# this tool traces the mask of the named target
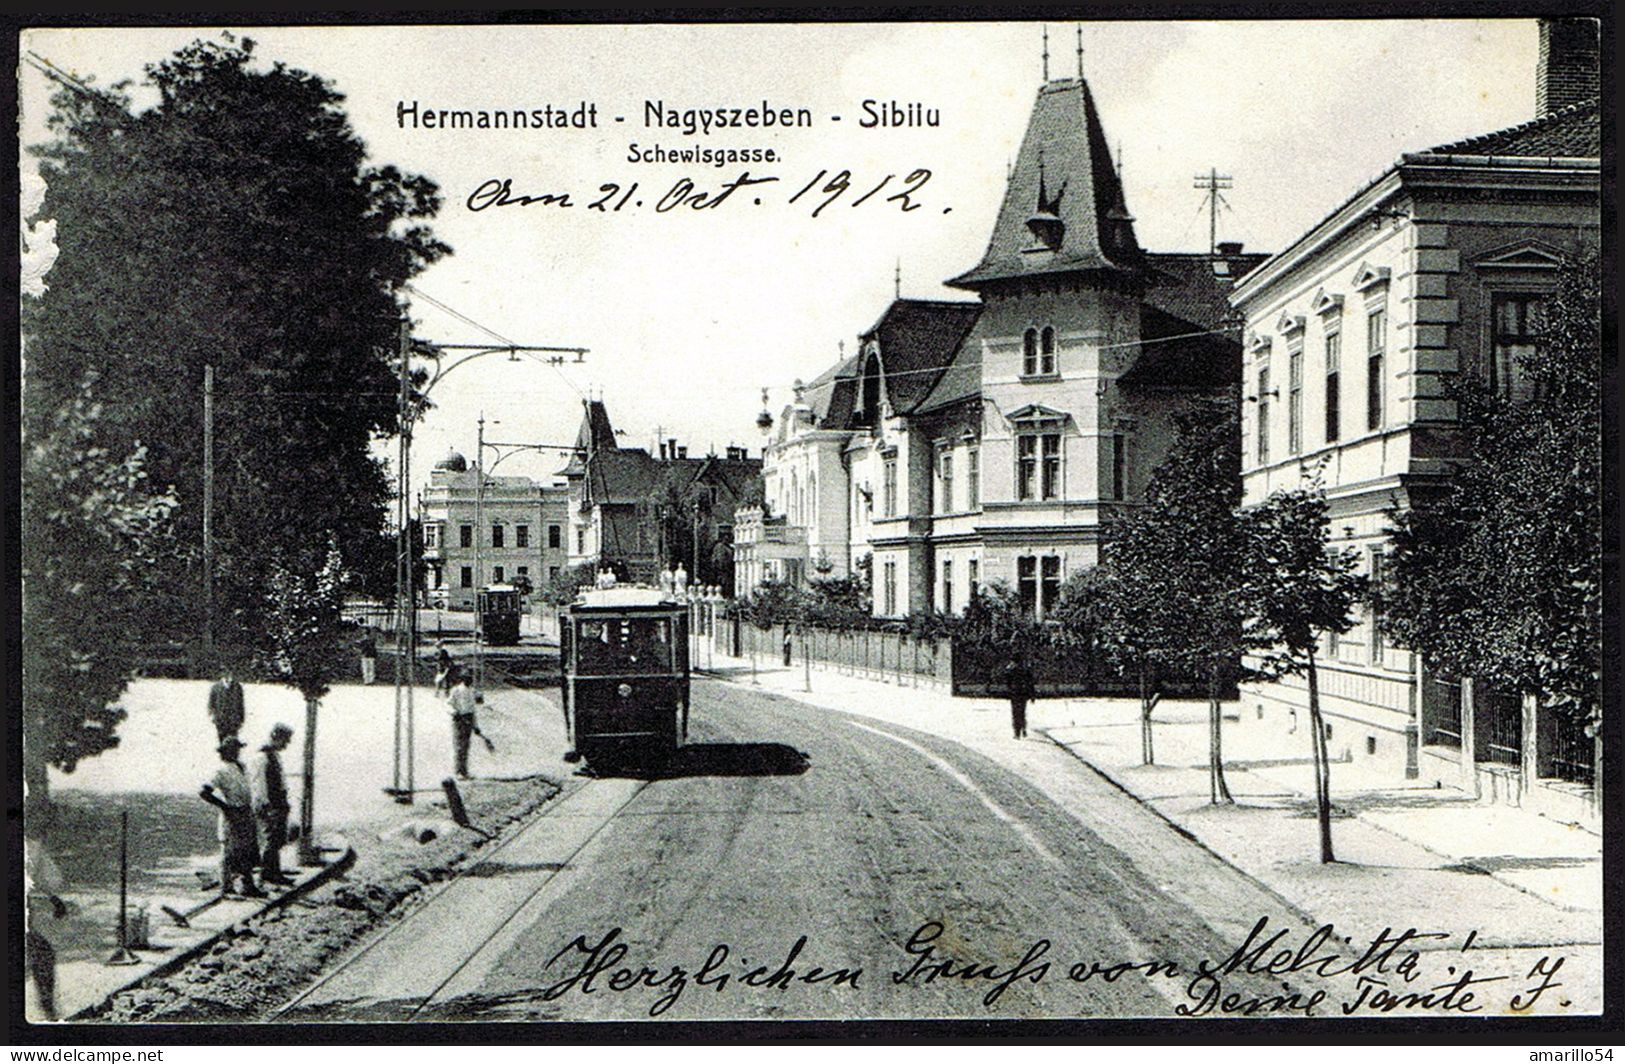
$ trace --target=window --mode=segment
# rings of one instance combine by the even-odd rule
[[[528,577],[529,573],[528,566],[522,566],[524,565],[516,567],[516,576],[522,578]]]
[[[1303,349],[1300,341],[1288,349],[1289,374],[1288,417],[1289,429],[1288,454],[1295,455],[1303,451],[1302,434],[1302,385]]]
[[[1036,616],[1038,596],[1037,587],[1037,557],[1028,555],[1017,557],[1017,586],[1018,598],[1022,611],[1029,616]]]
[[[1022,375],[1027,376],[1033,376],[1038,374],[1038,337],[1036,329],[1030,328],[1024,333],[1023,342],[1023,354]]]
[[[559,579],[560,567],[556,566],[548,566],[548,580],[550,584],[556,584]]]
[[[896,613],[897,590],[897,580],[896,563],[892,561],[886,561],[883,566],[883,614],[892,615]]]
[[[1060,436],[1056,434],[1046,434],[1041,437],[1042,443],[1042,467],[1041,490],[1043,499],[1055,499],[1061,495],[1061,475]]]
[[[493,578],[494,582],[499,584],[504,582],[505,576],[504,567],[500,565],[493,566]]]
[[[1126,473],[1125,462],[1126,442],[1123,434],[1117,433],[1110,436],[1110,466],[1111,470],[1110,499],[1123,500],[1126,494]]]
[[[1340,364],[1341,336],[1339,332],[1328,333],[1325,339],[1325,439],[1326,443],[1336,442],[1340,434]]]
[[[528,525],[521,524],[516,526],[515,533],[515,544],[516,548],[528,548],[529,544],[529,530]]]
[[[466,589],[473,587],[473,571],[471,566],[462,566],[460,569],[460,586]]]
[[[1542,333],[1544,324],[1544,300],[1536,294],[1493,293],[1492,298],[1492,355],[1490,363],[1490,385],[1501,396],[1511,396],[1518,369],[1518,360],[1534,353]]]
[[[941,471],[941,487],[940,510],[944,512],[952,512],[954,508],[954,480],[953,455],[951,450],[944,449],[941,455],[940,465]]]
[[[1040,335],[1040,353],[1039,372],[1043,375],[1053,375],[1056,371],[1056,340],[1054,327],[1045,326]]]
[[[1058,602],[1061,583],[1060,571],[1061,567],[1061,559],[1057,556],[1046,556],[1041,559],[1041,579],[1040,616],[1048,616],[1053,613]]]
[[[576,531],[576,554],[585,554],[586,528],[578,528]]]
[[[1258,414],[1257,459],[1260,464],[1268,463],[1270,457],[1269,444],[1270,429],[1269,416],[1270,382],[1269,367],[1261,367],[1258,373],[1258,387],[1257,400]]]
[[[1384,363],[1386,320],[1386,310],[1384,306],[1369,311],[1367,318],[1367,387],[1366,392],[1367,430],[1376,430],[1382,427],[1384,420]]]
[[[975,601],[979,588],[979,560],[972,559],[967,562],[967,601]]]
[[[548,547],[551,549],[559,549],[562,545],[562,530],[560,525],[548,525]]]
[[[954,608],[953,601],[953,565],[951,560],[944,560],[942,567],[942,600],[944,613],[952,613]]]
[[[1035,490],[1037,459],[1037,435],[1018,435],[1017,462],[1017,498],[1023,500],[1035,498]]]
[[[491,530],[491,544],[493,548],[503,548],[505,544],[504,528],[501,524],[493,523]]]
[[[1382,615],[1379,606],[1384,576],[1384,555],[1381,550],[1373,549],[1370,556],[1370,580],[1372,589],[1378,593],[1378,597],[1374,598],[1370,607],[1371,637],[1371,659],[1373,664],[1379,664],[1383,661],[1384,640],[1381,630]]]
[[[979,505],[979,447],[974,445],[967,448],[966,465],[966,479],[967,509],[976,509]]]
[[[426,548],[434,548],[438,547],[440,526],[436,523],[427,523],[423,525],[423,543]]]
[[[897,460],[894,456],[886,458],[883,462],[883,514],[888,517],[896,516],[897,510],[898,485],[897,480]]]
[[[460,526],[459,533],[459,545],[463,548],[471,548],[473,545],[473,529],[471,525],[464,524]]]

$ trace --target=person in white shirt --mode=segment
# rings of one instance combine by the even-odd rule
[[[472,736],[477,728],[476,715],[476,695],[471,686],[468,673],[459,667],[453,670],[454,677],[450,697],[450,705],[452,717],[456,776],[461,779],[469,779],[468,764],[469,748]]]
[[[228,736],[218,746],[222,763],[210,781],[204,784],[199,793],[201,798],[218,809],[217,836],[222,843],[221,894],[229,894],[234,880],[241,879],[243,886],[241,893],[248,897],[265,897],[264,893],[255,883],[254,872],[259,860],[258,834],[253,812],[253,795],[246,772],[237,756],[245,744],[234,736]]]

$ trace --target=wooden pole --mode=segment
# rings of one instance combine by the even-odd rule
[[[121,813],[119,899],[118,934],[118,947],[105,963],[111,966],[123,966],[136,964],[139,960],[128,947],[127,924],[128,835],[129,811],[124,808]]]
[[[215,616],[213,522],[214,484],[214,365],[210,362],[204,366],[203,421],[203,489],[202,512],[203,564],[203,587],[205,603],[205,622],[203,636],[204,664],[211,673],[215,668]]]
[[[299,860],[302,865],[313,866],[321,864],[320,856],[313,839],[313,805],[314,801],[317,703],[316,699],[307,697],[303,758],[303,773],[301,793]]]

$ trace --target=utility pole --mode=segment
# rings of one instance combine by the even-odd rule
[[[483,586],[483,504],[485,473],[483,463],[485,418],[482,411],[478,421],[475,473],[476,479],[474,540],[475,544],[474,585],[475,598],[474,619],[475,651],[475,671],[474,684],[476,692],[483,692],[483,667],[484,645],[483,617],[481,609],[480,592]]]
[[[203,581],[205,604],[205,625],[203,635],[204,660],[208,670],[213,671],[215,667],[215,611],[213,525],[214,467],[214,365],[206,362],[204,369],[203,420],[203,503],[202,526],[203,548]]]
[[[398,326],[398,416],[399,424],[396,515],[398,533],[395,579],[394,644],[395,711],[394,728],[394,767],[391,792],[398,804],[411,804],[413,800],[411,777],[411,755],[404,745],[413,679],[413,662],[408,658],[409,626],[405,617],[413,609],[409,598],[410,556],[407,486],[410,456],[410,347],[409,322],[403,314]]]
[[[1216,227],[1217,211],[1221,203],[1228,207],[1219,190],[1232,188],[1233,178],[1229,175],[1221,175],[1213,167],[1207,175],[1199,174],[1194,177],[1194,187],[1205,191],[1205,202],[1209,209],[1210,221],[1210,256],[1217,254]]]

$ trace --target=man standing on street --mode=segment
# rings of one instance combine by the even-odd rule
[[[1013,734],[1016,739],[1024,739],[1026,735],[1026,715],[1028,702],[1032,698],[1034,687],[1033,677],[1022,655],[1018,651],[1005,665],[1002,673],[1005,689],[1010,702]]]
[[[245,744],[233,735],[222,740],[218,748],[222,764],[208,783],[204,784],[199,793],[201,798],[219,810],[217,836],[222,843],[221,896],[229,894],[234,881],[240,879],[243,885],[242,894],[248,897],[265,897],[264,893],[254,882],[254,870],[259,858],[251,788],[245,770],[237,756]]]
[[[360,643],[360,655],[362,678],[363,684],[371,685],[375,682],[376,676],[378,650],[375,636],[370,628],[364,630]]]
[[[450,700],[454,735],[455,773],[459,779],[468,779],[468,755],[471,738],[476,728],[476,696],[471,687],[468,673],[460,668],[454,668]]]
[[[35,1003],[43,1019],[54,1022],[58,1017],[55,996],[57,958],[53,941],[69,912],[68,906],[60,896],[64,883],[63,877],[47,849],[42,833],[31,830],[25,818],[25,886],[27,895],[25,943],[28,973],[37,995]]]
[[[245,718],[244,699],[242,685],[235,679],[232,669],[228,666],[222,669],[221,676],[210,688],[208,699],[208,712],[217,732],[217,741],[222,741],[229,737],[237,737]]]
[[[260,861],[261,883],[275,885],[290,885],[295,881],[284,874],[280,863],[281,849],[286,844],[290,806],[280,754],[289,744],[294,732],[287,724],[277,723],[272,729],[269,739],[254,762],[252,776],[253,808],[263,842]]]

